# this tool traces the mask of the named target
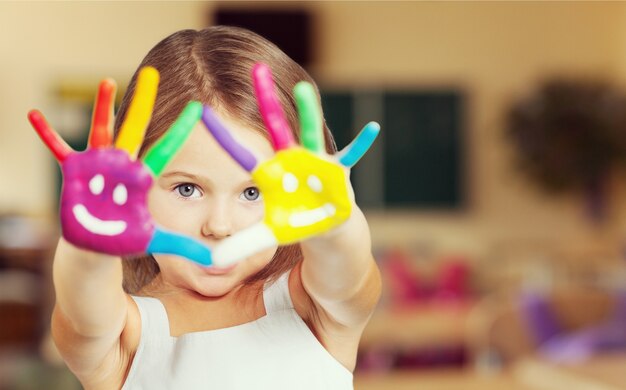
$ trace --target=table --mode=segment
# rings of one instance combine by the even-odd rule
[[[608,353],[595,356],[582,363],[572,364],[557,364],[538,357],[526,358],[514,364],[513,374],[520,382],[538,389],[594,390],[621,390],[626,389],[626,351],[616,353]]]

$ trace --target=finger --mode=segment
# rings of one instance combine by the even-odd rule
[[[261,251],[278,245],[277,239],[273,233],[265,223],[261,222],[247,228],[224,240],[214,248],[213,257],[214,264],[220,267],[224,267],[233,264]]]
[[[298,110],[301,129],[301,133],[302,143],[305,148],[315,153],[319,153],[324,150],[324,141],[322,129],[322,118],[317,97],[313,85],[307,82],[299,82],[294,89],[294,93]]]
[[[116,147],[126,151],[132,159],[136,158],[141,143],[144,137],[146,129],[150,120],[156,97],[159,80],[159,73],[154,67],[146,66],[140,70],[136,84],[136,88],[125,119],[121,126],[120,132],[116,142]]]
[[[268,66],[262,63],[257,63],[253,69],[253,78],[256,96],[260,111],[265,124],[271,136],[274,148],[277,151],[291,147],[294,143],[292,132],[288,124],[278,98],[276,94],[271,72]]]
[[[250,172],[253,171],[257,164],[257,161],[253,154],[245,147],[238,143],[217,117],[211,108],[205,105],[202,115],[202,119],[206,127],[223,149],[230,154],[233,159],[246,170]]]
[[[166,132],[149,150],[143,159],[144,163],[155,177],[160,175],[165,167],[172,159],[189,136],[195,125],[199,120],[202,114],[202,103],[195,101],[188,103],[179,116]]]
[[[204,266],[208,266],[213,265],[211,249],[197,240],[185,235],[180,234],[165,230],[157,226],[146,251],[149,253],[162,254],[171,254],[183,257]]]
[[[90,148],[107,147],[111,145],[112,129],[112,125],[116,87],[115,81],[111,79],[105,79],[100,84],[94,107],[91,130],[88,143]]]
[[[350,168],[356,164],[360,159],[369,149],[378,135],[380,130],[380,125],[375,122],[371,122],[366,125],[351,143],[338,153],[339,162],[346,167]]]
[[[53,154],[57,161],[61,164],[64,162],[68,155],[74,152],[74,151],[49,125],[42,114],[36,110],[31,110],[28,114],[28,118],[31,124],[41,139]]]

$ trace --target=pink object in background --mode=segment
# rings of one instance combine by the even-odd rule
[[[385,256],[382,265],[382,270],[388,281],[386,288],[389,294],[390,302],[391,306],[402,307],[411,306],[423,300],[420,279],[417,274],[413,270],[410,264],[411,260],[404,252],[396,249],[389,251]]]
[[[450,257],[444,260],[440,269],[439,278],[435,295],[439,299],[458,301],[469,298],[469,273],[470,269],[466,259],[461,256],[456,256],[454,257]]]

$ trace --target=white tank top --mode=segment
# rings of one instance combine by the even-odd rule
[[[163,305],[158,299],[132,296],[138,306],[141,318],[141,338],[129,372],[122,390],[195,389],[285,389],[338,390],[353,389],[353,374],[335,359],[318,341],[293,307],[288,288],[288,272],[274,283],[264,288],[263,296],[266,315],[257,320],[236,326],[214,330],[194,332],[175,337],[171,337],[167,314]]]

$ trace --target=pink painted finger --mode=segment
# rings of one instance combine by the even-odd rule
[[[253,77],[255,92],[260,111],[265,124],[267,127],[272,139],[274,149],[277,151],[288,148],[295,144],[292,133],[285,116],[276,93],[271,71],[267,65],[262,63],[257,63],[253,69]]]

